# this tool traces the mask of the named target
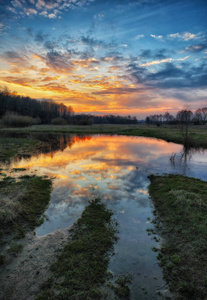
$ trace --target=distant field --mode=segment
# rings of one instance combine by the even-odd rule
[[[15,132],[34,132],[57,133],[92,134],[112,134],[127,135],[138,136],[153,137],[163,139],[170,142],[173,142],[183,144],[183,139],[181,133],[179,130],[178,126],[170,125],[163,126],[159,126],[135,125],[112,125],[89,125],[85,126],[71,125],[59,125],[61,126],[53,125],[35,125],[30,127],[22,128],[1,128],[0,132],[4,131]],[[190,140],[189,145],[195,147],[207,147],[207,126],[192,126],[190,129]]]

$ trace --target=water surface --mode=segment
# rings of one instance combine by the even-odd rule
[[[207,162],[207,151],[197,151],[183,152],[182,146],[152,138],[101,135],[87,136],[50,136],[46,138],[51,142],[51,148],[44,153],[30,158],[17,158],[11,161],[10,166],[2,166],[8,169],[12,176],[20,176],[11,169],[15,168],[27,168],[22,174],[29,174],[46,175],[53,178],[53,190],[50,205],[45,213],[49,217],[36,231],[39,236],[52,232],[57,229],[65,228],[73,224],[81,214],[90,199],[98,197],[107,202],[107,206],[112,209],[119,224],[119,240],[115,247],[109,268],[116,274],[130,272],[133,276],[133,282],[131,299],[159,299],[155,291],[164,285],[161,271],[157,264],[156,255],[151,249],[159,244],[152,237],[148,235],[146,229],[153,227],[150,221],[153,217],[153,206],[148,196],[149,174],[176,173],[207,180],[206,166]]]

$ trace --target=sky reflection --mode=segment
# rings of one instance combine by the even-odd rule
[[[76,136],[60,136],[58,139],[58,149],[54,151],[18,161],[13,161],[10,165],[10,173],[15,168],[26,168],[25,174],[37,174],[42,176],[46,175],[53,178],[53,190],[51,204],[46,213],[49,218],[37,231],[38,235],[42,235],[53,231],[58,227],[62,228],[72,224],[79,216],[87,202],[91,198],[100,197],[114,203],[121,200],[129,201],[134,200],[139,202],[139,206],[145,207],[149,204],[143,200],[147,195],[147,190],[149,182],[147,176],[152,173],[184,173],[187,175],[206,179],[205,170],[205,164],[207,160],[206,152],[201,153],[195,151],[191,156],[181,157],[182,150],[182,146],[152,138],[102,135],[80,137]],[[174,163],[169,160],[172,153],[176,153]],[[16,176],[13,172],[11,176]],[[57,137],[54,138],[56,143]]]
[[[98,197],[107,202],[108,207],[112,209],[119,224],[119,240],[114,249],[115,255],[111,257],[110,268],[115,274],[131,272],[133,276],[132,295],[131,299],[159,299],[155,293],[158,285],[163,286],[162,274],[157,264],[156,255],[151,248],[156,246],[156,242],[147,233],[146,229],[152,226],[149,220],[153,218],[152,212],[153,208],[148,196],[149,174],[178,173],[207,180],[206,168],[207,158],[207,151],[192,151],[188,153],[183,153],[182,146],[151,138],[101,135],[85,137],[68,136],[61,137],[58,143],[52,143],[58,147],[54,150],[27,159],[15,160],[10,164],[9,169],[12,176],[19,176],[17,172],[12,172],[12,168],[27,168],[22,174],[29,174],[46,175],[53,178],[53,190],[50,205],[45,213],[49,218],[37,230],[37,235],[43,235],[71,225],[78,219],[90,199]],[[170,159],[172,154],[176,154],[173,163]]]

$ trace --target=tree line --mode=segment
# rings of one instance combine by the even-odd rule
[[[0,94],[0,117],[4,116],[7,113],[15,113],[19,115],[32,117],[33,118],[40,118],[40,123],[45,124],[51,123],[52,119],[60,117],[68,121],[69,121],[74,113],[72,106],[68,106],[68,107],[63,104],[59,104],[52,101],[48,101],[32,99],[30,97],[26,97],[17,95],[12,95],[8,92],[2,91]]]
[[[4,125],[9,126],[24,126],[38,124],[47,124],[62,125],[69,124],[80,125],[103,124],[138,124],[136,117],[126,116],[119,116],[112,115],[96,116],[89,114],[75,114],[72,106],[65,106],[63,103],[59,104],[53,101],[45,100],[46,99],[39,100],[28,97],[17,95],[10,93],[6,88],[2,91],[0,91],[0,117]]]
[[[147,116],[145,120],[145,123],[149,125],[150,124],[155,124],[158,126],[164,123],[167,124],[187,123],[191,123],[197,125],[203,125],[207,123],[207,107],[203,107],[196,110],[194,114],[190,109],[185,109],[178,111],[175,117],[168,112],[164,114],[158,114]]]

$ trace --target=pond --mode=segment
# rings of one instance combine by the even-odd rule
[[[148,175],[152,174],[175,173],[198,178],[207,181],[206,165],[207,161],[207,151],[183,151],[183,146],[152,138],[102,135],[84,136],[70,135],[54,136],[50,135],[46,136],[37,135],[41,139],[50,141],[51,148],[44,153],[31,157],[19,157],[11,161],[9,165],[0,165],[12,176],[19,176],[19,172],[14,172],[13,168],[26,168],[20,175],[33,174],[42,176],[46,175],[53,178],[53,190],[50,205],[45,213],[48,218],[36,231],[37,235],[42,236],[59,229],[63,229],[73,224],[79,217],[90,199],[100,197],[114,213],[115,218],[118,222],[119,239],[114,248],[114,254],[111,258],[109,268],[114,274],[129,273],[133,276],[131,293],[131,299],[160,299],[156,292],[165,285],[162,276],[162,272],[157,263],[156,255],[151,248],[160,246],[153,236],[149,235],[147,229],[153,227],[150,220],[153,220],[153,206],[148,194]],[[29,138],[35,137],[30,134]]]

